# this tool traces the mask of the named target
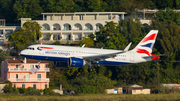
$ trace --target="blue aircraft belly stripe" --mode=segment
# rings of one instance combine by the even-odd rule
[[[23,55],[22,53],[22,56],[33,59],[43,60],[52,61],[68,61],[69,58],[61,57],[53,57],[51,56],[52,57],[47,56],[49,57],[45,56],[39,56],[33,55],[35,56],[29,55]],[[92,63],[94,64],[107,65],[112,66],[121,65],[132,64],[134,63],[122,62],[108,61],[98,61],[98,63]]]
[[[94,64],[106,65],[113,66],[120,65],[133,64],[133,63],[124,62],[120,62],[110,61],[97,61],[100,63],[96,63]]]
[[[69,58],[62,57],[58,57],[46,56],[42,56],[32,55],[34,56],[30,55],[21,55],[28,58],[41,60],[54,61],[68,61]]]

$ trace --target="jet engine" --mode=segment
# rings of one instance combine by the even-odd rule
[[[84,64],[85,66],[85,61],[83,59],[71,57],[72,58],[69,58],[68,62],[69,66],[74,67],[83,67]]]
[[[74,67],[83,67],[84,64],[85,66],[85,61],[83,59],[72,57],[69,58],[69,59],[61,61],[54,61],[53,64],[54,67],[69,67],[67,66]]]

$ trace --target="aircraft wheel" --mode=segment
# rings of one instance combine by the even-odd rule
[[[88,68],[88,72],[93,72],[93,69],[92,68]]]
[[[84,71],[83,68],[79,68],[78,70],[79,72],[83,72]]]
[[[36,68],[39,69],[41,67],[38,65],[36,65]]]

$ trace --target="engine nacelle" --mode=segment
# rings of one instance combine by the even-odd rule
[[[72,58],[66,59],[68,60],[58,61],[54,61],[53,64],[54,67],[69,67],[67,66],[74,67],[83,67],[84,64],[85,66],[85,61],[83,59],[71,57]]]
[[[69,58],[68,62],[69,66],[74,67],[83,67],[84,64],[85,66],[85,61],[84,60],[79,58],[72,57],[70,58]]]

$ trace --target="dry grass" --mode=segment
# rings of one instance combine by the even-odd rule
[[[115,95],[99,94],[93,94],[77,95],[69,96],[71,95],[55,96],[48,96],[50,95],[42,96],[31,96],[15,95],[6,95],[2,94],[4,95],[0,95],[0,101],[8,101],[6,100],[11,101],[131,101],[133,100],[138,101],[142,100],[140,101],[148,101],[157,100],[155,101],[164,100],[162,101],[166,100],[175,101],[180,100],[180,98],[179,94],[158,94],[142,95]]]

